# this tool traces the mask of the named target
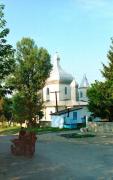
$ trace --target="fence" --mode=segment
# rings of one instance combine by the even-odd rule
[[[113,122],[88,122],[87,126],[89,131],[100,133],[113,133]]]

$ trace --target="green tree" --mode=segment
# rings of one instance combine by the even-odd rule
[[[12,119],[12,112],[13,114],[12,109],[12,98],[5,97],[4,99],[3,106],[3,113],[7,121],[10,122]]]
[[[91,85],[92,86],[88,89],[87,93],[89,101],[89,106],[88,104],[89,109],[95,116],[103,118],[107,118],[109,121],[113,121],[113,40],[112,38],[112,43],[109,50],[107,55],[108,59],[108,65],[103,64],[103,70],[101,72],[106,81],[102,82],[95,81],[95,83]]]
[[[21,95],[21,93],[17,93],[13,96],[12,100],[13,104],[12,112],[13,110],[14,119],[15,121],[21,124],[24,123],[24,122],[27,118],[27,114],[26,99],[27,101],[26,97]]]
[[[37,123],[35,122],[37,121],[32,121],[32,116],[34,119],[35,120],[36,120],[36,115],[38,115],[39,119],[43,116],[40,115],[43,115],[42,110],[42,101],[41,96],[37,95],[36,100],[38,102],[33,102],[35,101],[31,99],[31,102],[30,99],[27,99],[26,96],[19,92],[20,93],[16,93],[13,97],[12,102],[13,102],[13,106],[12,111],[14,116],[13,117],[15,121],[21,124],[25,122],[25,120],[29,120],[33,125],[33,122]],[[30,104],[31,107],[28,106],[29,102]],[[29,113],[30,110],[30,113],[33,113],[31,114],[29,114]]]
[[[3,96],[6,92],[7,94],[8,89],[5,85],[5,82],[4,82],[7,77],[14,69],[15,62],[14,57],[14,50],[11,45],[7,43],[6,37],[9,33],[9,29],[4,27],[6,26],[6,22],[4,18],[4,12],[3,14],[4,6],[5,5],[0,4],[0,96]]]
[[[103,64],[103,70],[101,72],[106,81],[111,81],[111,85],[113,82],[113,38],[111,38],[111,43],[110,50],[109,50],[107,55],[108,61],[108,65]]]
[[[88,98],[89,100],[88,105],[88,109],[92,112],[93,112],[94,117],[99,117],[109,119],[110,122],[113,118],[113,95],[112,97],[113,92],[110,91],[110,86],[108,82],[103,82],[95,81],[95,83],[91,85],[91,86],[87,91]]]
[[[44,87],[46,79],[48,78],[52,67],[50,60],[50,56],[45,48],[38,48],[34,41],[35,40],[33,40],[29,38],[23,38],[22,40],[17,43],[16,58],[16,66],[15,70],[13,74],[13,78],[10,78],[9,83],[13,85],[16,89],[17,93],[14,98],[15,114],[19,119],[27,119],[31,124],[32,122],[32,117],[33,119],[36,115],[40,115],[41,113],[43,103],[42,100],[42,88]]]

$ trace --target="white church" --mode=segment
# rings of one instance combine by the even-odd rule
[[[86,93],[87,89],[89,86],[88,80],[87,79],[85,75],[84,76],[81,82],[80,87],[72,75],[64,71],[62,67],[60,65],[60,58],[57,52],[52,59],[53,63],[53,67],[49,78],[47,79],[45,87],[43,88],[43,92],[44,110],[44,116],[42,120],[42,121],[47,122],[50,124],[52,119],[51,118],[51,114],[57,113],[63,110],[65,110],[69,108],[71,109],[71,108],[83,106],[87,106],[87,101],[88,101]]]

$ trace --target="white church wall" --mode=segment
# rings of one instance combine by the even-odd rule
[[[50,101],[55,101],[56,100],[55,95],[55,91],[59,92],[59,84],[51,84],[49,85],[50,93]],[[59,93],[57,93],[57,99],[59,102]]]
[[[76,93],[77,95],[76,90],[76,84],[75,80],[73,80],[70,86],[71,88],[71,100],[74,101],[76,100]]]
[[[59,87],[59,92],[60,90],[59,95],[59,100],[61,101],[70,100],[71,98],[71,89],[69,84],[60,84]]]
[[[44,116],[42,120],[43,121],[51,121],[51,115],[50,114],[55,112],[55,107],[47,107],[42,111],[44,112]]]
[[[49,94],[48,96],[47,94],[47,88],[49,87],[45,86],[43,89],[43,100],[46,101],[50,100]]]
[[[47,96],[46,89],[47,91],[47,87],[46,85],[43,89],[43,101],[46,101],[47,99],[46,94]]]
[[[87,89],[85,88],[79,88],[79,100],[82,101],[88,101],[87,94]]]
[[[58,92],[57,95],[57,99],[59,102],[59,84],[48,84],[50,85],[46,85],[43,89],[43,100],[45,101],[49,101],[47,100],[51,101],[55,101],[56,100],[55,97],[55,93],[53,92],[57,91]],[[47,95],[47,87],[49,90],[49,95]]]

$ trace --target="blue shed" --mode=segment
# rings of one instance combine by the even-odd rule
[[[58,111],[60,112],[52,113],[51,116],[51,126],[54,127],[64,128],[68,128],[73,129],[71,128],[76,128],[78,124],[85,123],[86,119],[86,115],[87,117],[88,118],[91,114],[88,109],[87,106],[76,106],[78,107],[68,108],[64,110]]]

